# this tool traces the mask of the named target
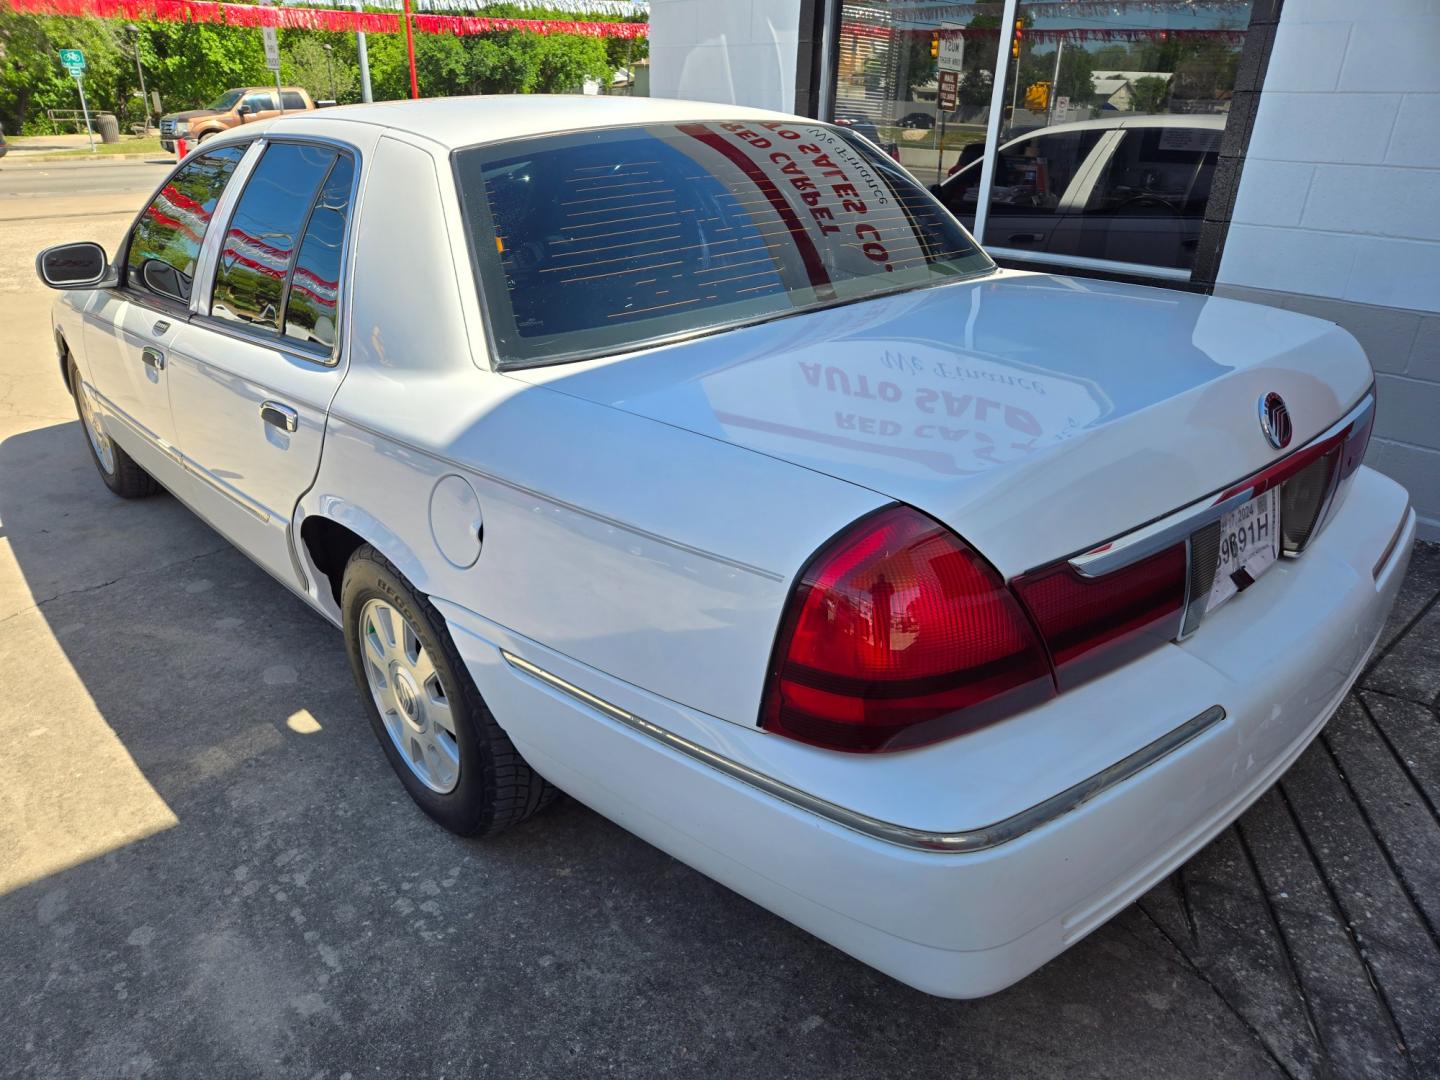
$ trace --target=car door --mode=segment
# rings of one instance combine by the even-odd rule
[[[172,488],[181,472],[171,411],[167,370],[169,349],[189,315],[196,268],[209,223],[233,173],[245,153],[245,146],[228,146],[192,158],[174,172],[138,218],[118,257],[123,279],[117,288],[93,294],[85,313],[86,392],[96,394],[101,412],[113,423],[106,423],[110,433],[144,469]]]
[[[343,376],[340,318],[341,283],[359,160],[354,150],[310,141],[270,139],[244,181],[207,276],[199,311],[174,341],[170,362],[171,400],[186,466],[200,482],[195,487],[196,508],[238,546],[278,578],[297,586],[304,583],[290,547],[291,513],[317,470],[329,403]]]

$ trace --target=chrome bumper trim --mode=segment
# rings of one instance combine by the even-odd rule
[[[1185,745],[1226,718],[1225,709],[1216,704],[1120,761],[1044,801],[994,824],[970,830],[942,832],[915,829],[884,821],[841,807],[719,754],[598,697],[501,648],[501,657],[514,669],[677,752],[793,806],[880,841],[915,850],[946,853],[968,853],[989,849],[1016,839],[1076,809],[1094,797],[1123,782]]]
[[[1393,534],[1372,570],[1372,578],[1377,582],[1394,555],[1403,536],[1415,515],[1411,505],[1407,502],[1405,510]]]

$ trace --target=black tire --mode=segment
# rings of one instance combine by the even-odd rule
[[[207,131],[199,135],[196,141],[197,146],[198,145],[202,144],[217,132],[213,131]]]
[[[553,801],[559,791],[525,763],[485,703],[444,627],[444,621],[427,598],[417,592],[388,560],[368,544],[358,548],[347,563],[342,584],[341,609],[347,652],[356,683],[374,733],[397,776],[420,808],[443,827],[461,836],[488,835],[522,822]],[[459,755],[459,779],[455,787],[444,795],[430,788],[411,770],[386,729],[369,686],[363,661],[360,619],[367,600],[383,599],[410,624],[433,663],[454,717]]]
[[[161,486],[112,439],[107,440],[113,466],[108,470],[90,437],[81,397],[82,391],[79,373],[72,356],[67,361],[69,381],[86,446],[99,474],[108,488],[119,497],[129,499],[145,498],[159,492]]]

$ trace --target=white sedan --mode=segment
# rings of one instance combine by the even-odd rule
[[[1204,845],[1282,775],[1335,710],[1371,652],[1407,565],[1416,523],[1404,489],[1361,465],[1373,422],[1372,369],[1349,334],[1303,315],[1180,292],[998,269],[938,202],[890,159],[840,127],[758,110],[658,100],[521,97],[416,101],[293,115],[210,140],[172,173],[111,261],[94,244],[48,248],[37,269],[57,289],[54,344],[102,479],[122,498],[167,488],[341,630],[370,721],[399,778],[425,813],[458,833],[487,833],[527,818],[560,788],[692,866],[871,965],[932,994],[973,997],[1006,987],[1088,933]]]

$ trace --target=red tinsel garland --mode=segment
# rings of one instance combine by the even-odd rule
[[[271,26],[279,28],[374,33],[401,32],[401,16],[396,14],[277,6],[224,3],[213,0],[2,0],[15,11],[25,14],[134,20],[138,19],[215,24],[249,28]],[[545,20],[439,15],[417,15],[412,18],[413,29],[420,32],[471,35],[509,31],[636,39],[648,36],[648,24],[631,22]]]

